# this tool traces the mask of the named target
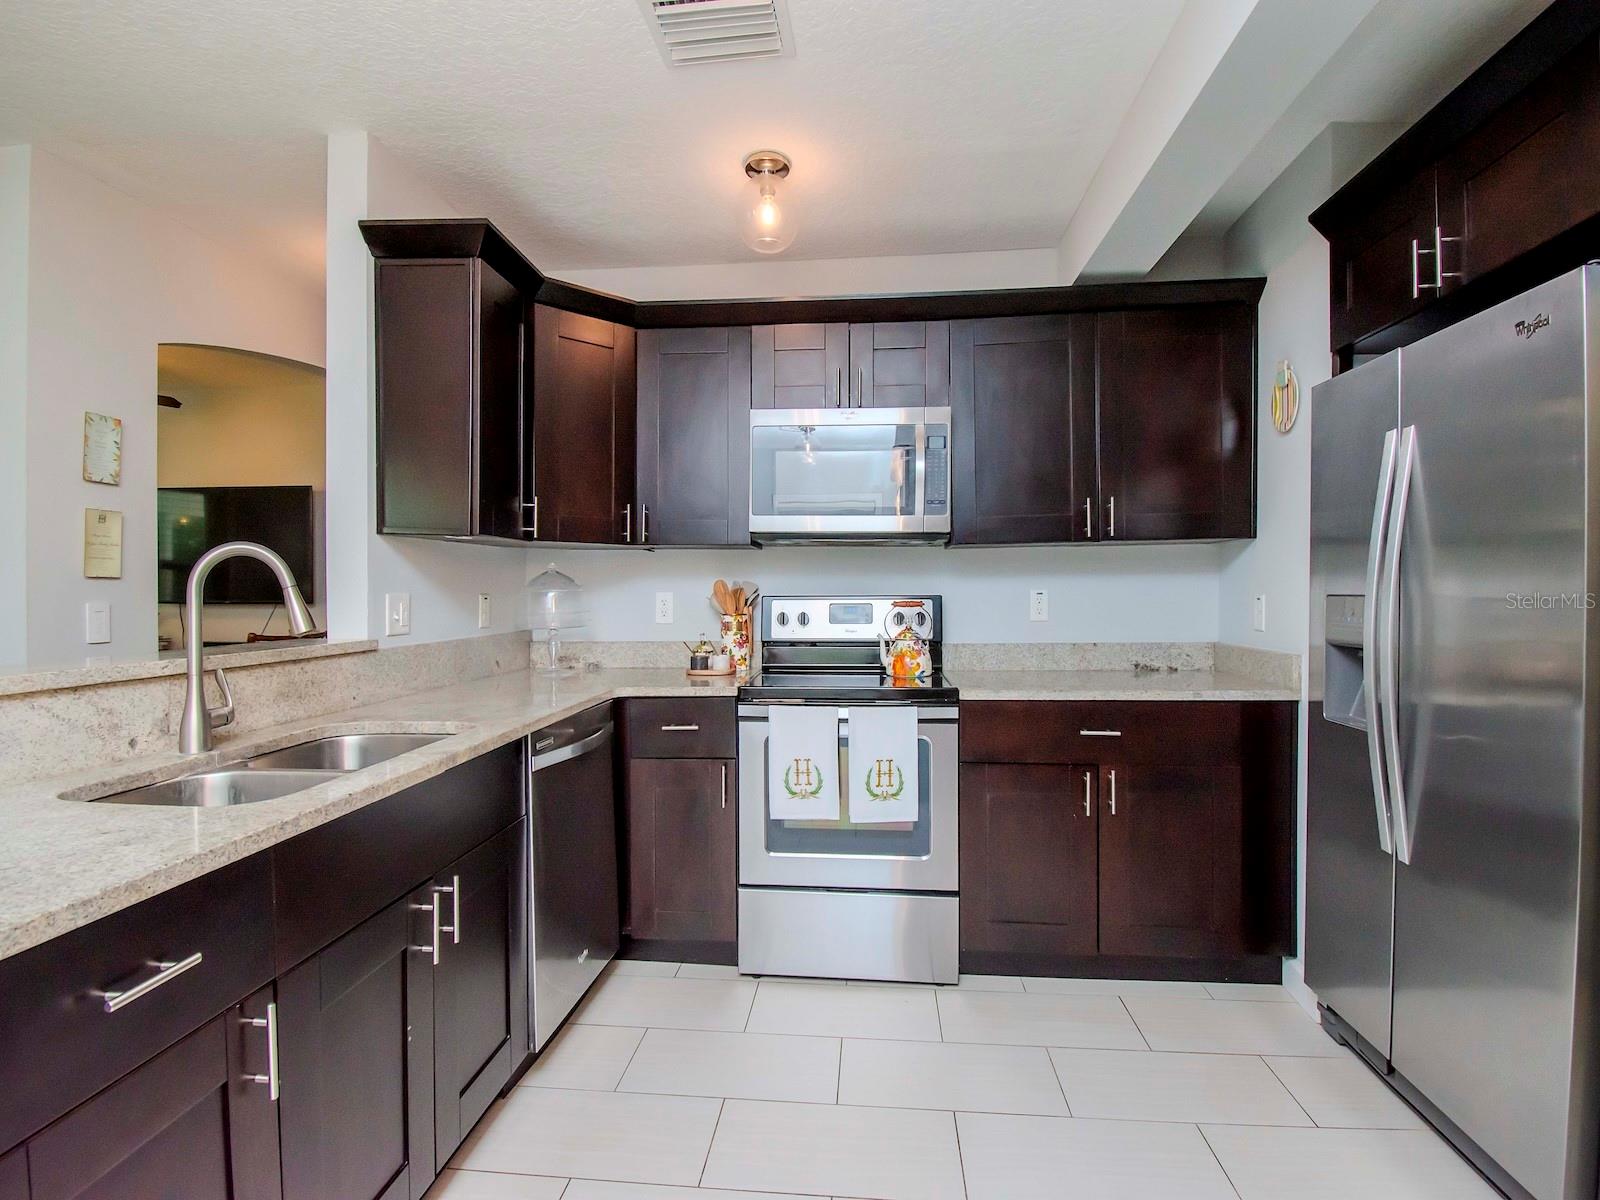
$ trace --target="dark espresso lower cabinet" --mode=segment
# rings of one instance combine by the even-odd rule
[[[433,883],[433,902],[440,905],[440,961],[434,972],[435,1143],[438,1164],[443,1164],[510,1079],[514,1067],[527,1043],[524,926],[516,917],[527,896],[519,881],[525,874],[526,822],[521,821],[450,866]]]
[[[426,885],[385,909],[279,979],[279,1027],[282,1086],[280,1112],[284,1200],[418,1200],[435,1176],[434,1121],[434,891]]]
[[[121,1200],[128,1197],[170,1197],[176,1200],[264,1200],[279,1195],[277,1121],[266,1078],[259,1082],[243,1078],[241,1066],[254,1066],[266,1076],[265,1029],[243,1024],[247,1014],[265,1010],[271,989],[214,1019],[31,1138],[24,1148],[0,1160],[0,1197],[4,1200]]]
[[[639,759],[629,763],[627,781],[629,932],[636,941],[733,943],[737,935],[736,809],[734,805],[735,763],[719,759]]]
[[[961,865],[960,941],[964,953],[1014,953],[1063,956],[1097,953],[1096,894],[1097,822],[1096,769],[1062,764],[971,764],[961,767],[960,849]]]

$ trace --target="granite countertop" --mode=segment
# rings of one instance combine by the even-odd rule
[[[13,955],[392,794],[599,702],[631,696],[734,696],[733,682],[690,680],[678,669],[623,669],[584,673],[554,680],[526,671],[482,678],[225,739],[209,755],[185,759],[174,752],[0,789],[0,956]],[[101,796],[313,738],[348,732],[425,732],[451,735],[436,743],[289,796],[234,808],[200,808],[86,803],[61,796]]]
[[[955,670],[947,670],[946,675],[955,684],[963,701],[1000,700],[1175,701],[1299,701],[1299,688],[1291,689],[1241,673],[1210,670]]]
[[[604,669],[551,680],[526,670],[482,678],[220,740],[219,749],[194,760],[170,752],[0,790],[0,958],[8,957],[385,797],[599,702],[624,697],[733,697],[734,682],[688,679],[680,669]],[[351,732],[423,732],[449,735],[437,743],[289,796],[235,808],[195,808],[86,803],[82,801],[318,737]],[[960,670],[950,673],[965,700],[1297,700],[1299,693],[1240,674],[1205,670],[1114,671]]]

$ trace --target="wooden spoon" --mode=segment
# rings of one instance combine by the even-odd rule
[[[712,598],[714,603],[721,613],[728,614],[732,612],[730,595],[727,584],[719,578],[713,583]]]

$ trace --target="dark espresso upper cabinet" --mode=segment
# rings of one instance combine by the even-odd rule
[[[1600,215],[1600,9],[1590,0],[1557,0],[1311,215],[1311,223],[1330,240],[1330,343],[1342,361],[1399,347],[1594,257],[1594,220]]]
[[[752,333],[749,327],[715,327],[711,328],[643,329],[638,332],[638,427],[637,472],[641,542],[647,545],[749,545],[749,421],[752,375]]]
[[[757,326],[752,329],[752,407],[765,409],[816,408],[847,407],[851,399],[850,366],[850,326],[842,322]]]
[[[1254,451],[1255,313],[1249,306],[1225,304],[1104,314],[1099,317],[1099,474],[1100,514],[1097,535],[1104,540],[1170,540],[1254,537]]]
[[[896,322],[832,322],[758,326],[753,329],[753,408],[943,407],[949,403],[950,324],[942,321],[900,321]]]
[[[958,544],[1040,543],[1087,540],[1099,536],[1098,493],[1095,477],[1095,318],[1089,314],[1059,314],[953,322],[951,336],[951,397],[954,483],[952,540]]]
[[[637,539],[635,495],[635,337],[631,327],[536,304],[532,319],[533,467],[529,523],[538,539],[582,543],[626,543]]]

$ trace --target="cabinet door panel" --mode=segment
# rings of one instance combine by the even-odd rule
[[[736,808],[731,790],[735,776],[732,762],[725,760],[635,759],[629,763],[627,807],[630,932],[634,938],[694,941],[733,941],[737,934]]]
[[[753,329],[752,368],[753,381],[751,401],[753,408],[807,408],[840,407],[848,393],[849,327],[843,323],[808,323],[757,327]]]
[[[952,412],[955,479],[953,541],[962,544],[1066,542],[1094,536],[1094,366],[1093,317],[1043,316],[955,322],[952,331]]]
[[[849,326],[849,378],[846,383],[852,407],[942,407],[950,404],[950,322],[899,322],[860,323]]]
[[[1246,305],[1218,305],[1104,314],[1099,319],[1099,465],[1103,536],[1108,540],[1162,540],[1254,536],[1254,314]]]
[[[652,545],[749,545],[749,414],[751,399],[751,330],[747,328],[641,330],[638,336],[638,481],[645,543]]]
[[[11,1152],[0,1156],[0,1200],[30,1200],[28,1171],[25,1146],[20,1146]]]
[[[442,937],[441,962],[435,973],[436,1161],[445,1162],[510,1077],[514,1058],[521,1059],[521,1051],[513,1056],[512,971],[525,961],[516,954],[513,938],[524,931],[514,912],[514,876],[522,862],[527,826],[520,822],[451,866],[435,881],[437,900],[443,907],[443,922],[451,931]]]
[[[271,1020],[276,997],[275,987],[269,985],[250,997],[224,1018],[227,1046],[229,1150],[233,1188],[230,1200],[282,1200],[280,1133],[277,1102],[272,1098],[268,1082],[272,1067],[268,1027],[251,1024],[256,1020]]]
[[[968,764],[961,768],[960,858],[961,887],[961,947],[964,953],[1006,953],[1047,955],[1085,955],[1096,951],[1096,775],[1093,767],[1040,765]]]
[[[1394,188],[1393,192],[1367,207],[1359,221],[1330,237],[1330,316],[1333,345],[1335,349],[1415,313],[1433,298],[1434,290],[1421,286],[1434,281],[1432,255],[1413,252],[1430,250],[1441,215],[1436,195],[1434,170],[1431,165]]]
[[[390,1194],[419,1197],[433,1180],[433,1017],[432,972],[428,951],[418,949],[431,939],[425,907],[431,907],[431,889],[423,888],[390,906],[279,980],[280,1056],[283,1085],[280,1112],[285,1200],[323,1200],[327,1197],[370,1200]]]
[[[1225,957],[1246,952],[1241,930],[1242,863],[1241,780],[1237,758],[1230,761],[1199,760],[1158,764],[1103,763],[1100,768],[1099,943],[1102,954]]]

